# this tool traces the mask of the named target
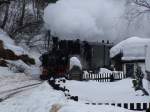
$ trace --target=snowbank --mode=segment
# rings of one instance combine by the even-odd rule
[[[35,59],[36,64],[35,66],[31,65],[33,66],[29,66],[22,61],[23,60],[25,60],[25,63],[28,57],[23,56],[19,59],[23,59],[21,60],[6,60],[8,63],[10,71],[11,70],[13,70],[9,72],[11,73],[12,72],[18,72],[18,69],[20,72],[20,70],[25,73],[29,75],[31,75],[36,78],[38,78],[41,73],[41,71],[39,67],[41,64],[40,60],[39,62],[39,56],[42,54],[40,54],[35,51],[33,51],[29,53],[28,51],[21,47],[16,45],[15,44],[14,40],[10,38],[8,34],[1,29],[0,30],[0,40],[4,41],[3,42],[3,45],[4,49],[9,49],[15,53],[15,55],[19,56],[20,55],[27,55]],[[11,56],[12,55],[8,56],[11,57]],[[18,59],[17,57],[16,59]],[[13,58],[13,55],[12,56]]]
[[[100,105],[102,106],[95,106],[89,105],[91,106],[87,105],[74,103],[75,104],[71,104],[65,105],[58,111],[61,112],[132,112],[134,111],[123,109],[125,108],[121,108],[112,106]]]
[[[13,71],[9,71],[11,70],[7,67],[0,67],[0,78],[2,78],[4,76],[8,76],[15,75],[11,72]]]
[[[2,40],[4,45],[4,46],[5,49],[9,49],[13,51],[14,53],[18,55],[25,54],[26,53],[24,49],[20,47],[15,45],[14,41],[7,35],[7,33],[0,29],[0,40]]]
[[[24,50],[24,49],[19,46],[17,46],[13,44],[4,43],[4,47],[5,49],[9,49],[13,51],[16,55],[20,55],[28,53]]]
[[[120,53],[124,53],[123,54],[122,60],[138,60],[145,59],[146,51],[146,47],[144,47],[150,43],[150,39],[146,38],[134,37],[130,37],[132,38],[129,38],[121,42],[115,46],[110,50],[110,57],[112,58],[118,54]]]
[[[13,61],[7,60],[9,69],[16,73],[24,73],[30,75],[31,75],[31,71],[30,67],[21,60]]]
[[[112,73],[112,71],[108,69],[104,68],[100,68],[100,72],[98,73]]]
[[[14,41],[8,36],[6,32],[4,32],[1,28],[0,31],[0,41],[1,39],[4,43],[13,44],[14,44]]]

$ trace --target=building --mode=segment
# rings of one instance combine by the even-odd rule
[[[92,54],[91,59],[91,67],[89,68],[98,69],[99,71],[99,68],[110,68],[110,61],[111,61],[109,56],[110,54],[109,52],[112,47],[113,47],[113,43],[109,43],[109,41],[106,42],[104,41],[100,42],[92,42],[88,43],[91,45],[92,52],[91,50],[91,56]]]
[[[136,67],[139,66],[142,68],[143,73],[147,74],[146,73],[145,71],[146,63],[145,65],[146,53],[146,47],[149,43],[150,45],[150,39],[137,37],[133,37],[129,38],[119,43],[113,47],[111,48],[110,53],[111,61],[112,65],[114,65],[115,70],[120,71],[124,71],[124,72],[127,76],[128,77],[134,77],[135,75]],[[145,77],[147,77],[146,74]]]

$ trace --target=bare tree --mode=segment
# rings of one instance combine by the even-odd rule
[[[9,6],[9,4],[7,4],[5,8],[6,10],[5,11],[4,18],[2,22],[1,28],[4,29],[8,19]]]
[[[148,0],[133,0],[133,1],[136,5],[144,7],[148,9],[150,9],[150,2],[149,4]]]
[[[143,14],[148,13],[150,12],[150,1],[148,0],[133,0],[132,2],[134,3],[136,8],[134,16],[137,17]]]
[[[4,1],[0,1],[0,5],[7,4],[9,4],[11,2],[7,0],[2,0]]]
[[[10,37],[14,39],[16,43],[21,43],[25,44],[30,47],[36,46],[40,46],[37,43],[41,44],[40,43],[39,41],[41,41],[40,37],[40,35],[43,40],[43,38],[46,33],[46,29],[44,29],[44,25],[43,18],[44,10],[48,3],[56,2],[58,0],[0,0],[0,28],[1,28],[7,32],[10,36]]]

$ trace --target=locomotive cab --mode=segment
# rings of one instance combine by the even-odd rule
[[[68,69],[68,57],[63,54],[60,50],[56,50],[55,52],[51,51],[52,52],[44,53],[40,58],[40,59],[42,63],[42,75],[40,75],[40,78],[43,80],[45,80],[51,77],[56,77],[54,78],[59,77],[65,77],[63,76],[67,73]]]

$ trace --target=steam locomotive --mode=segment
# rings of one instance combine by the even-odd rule
[[[49,51],[41,55],[40,59],[42,63],[42,69],[43,67],[42,75],[39,77],[44,80],[50,77],[65,77],[69,72],[69,61],[71,57],[75,56],[79,58],[81,62],[83,67],[82,69],[90,69],[95,70],[101,67],[108,66],[109,66],[109,49],[111,48],[111,44],[107,43],[108,44],[102,43],[90,43],[86,41],[80,41],[79,39],[73,40],[59,40],[59,38],[57,37],[53,37],[52,40],[52,49]]]

